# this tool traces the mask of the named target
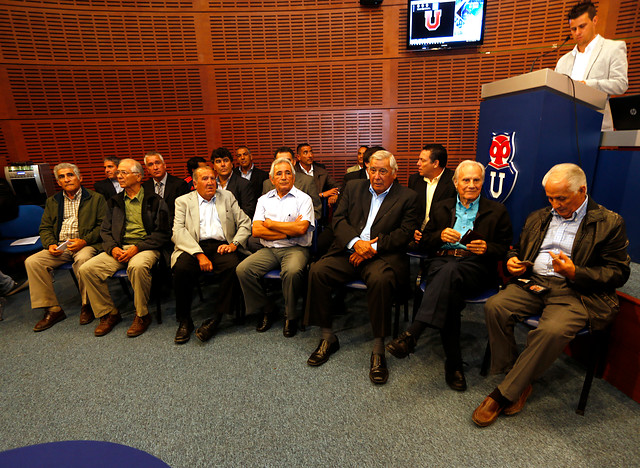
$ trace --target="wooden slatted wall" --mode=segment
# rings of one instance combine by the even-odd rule
[[[268,167],[274,147],[310,141],[316,155],[338,179],[353,162],[359,144],[382,144],[397,155],[401,169],[401,181],[406,182],[422,144],[441,141],[451,151],[451,165],[464,158],[474,158],[481,84],[527,72],[535,57],[568,34],[566,14],[574,0],[488,0],[484,46],[454,51],[410,52],[405,51],[405,0],[385,0],[381,8],[362,8],[357,0],[274,0],[252,1],[218,0],[13,0],[0,3],[0,166],[12,161],[73,162],[81,167],[88,186],[102,177],[101,160],[106,155],[140,158],[147,150],[158,150],[166,157],[171,173],[185,175],[184,161],[195,155],[206,156],[217,146],[249,146],[262,167]],[[605,37],[626,39],[629,51],[630,93],[640,93],[640,3],[636,0],[617,0],[600,4],[601,31]],[[536,67],[553,67],[560,55],[571,48],[571,44],[546,56]]]

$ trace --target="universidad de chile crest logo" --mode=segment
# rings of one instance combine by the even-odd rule
[[[490,161],[486,167],[485,184],[485,192],[487,197],[498,202],[503,203],[509,197],[515,186],[518,176],[518,171],[513,162],[516,151],[515,131],[510,133],[492,133],[492,139],[489,151]]]

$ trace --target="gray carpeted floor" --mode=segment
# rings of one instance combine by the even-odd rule
[[[481,306],[468,306],[463,317],[463,351],[469,388],[465,393],[453,392],[444,383],[442,351],[436,332],[426,333],[415,355],[401,361],[388,356],[391,374],[388,384],[377,388],[368,381],[368,360],[372,343],[362,295],[348,295],[347,306],[351,313],[336,320],[342,349],[320,368],[309,368],[305,361],[318,342],[318,329],[311,329],[288,340],[281,335],[281,322],[264,334],[255,333],[255,317],[249,317],[245,325],[235,326],[228,319],[214,340],[204,345],[194,338],[184,346],[173,345],[175,311],[172,297],[164,302],[164,324],[153,323],[148,332],[134,340],[124,336],[133,312],[115,281],[112,290],[126,316],[124,322],[104,338],[93,337],[94,324],[79,327],[77,292],[66,272],[57,272],[56,290],[69,319],[42,333],[31,332],[41,313],[30,309],[27,290],[9,298],[0,330],[1,371],[0,450],[56,440],[91,439],[121,443],[147,451],[174,467],[261,466],[638,466],[640,459],[640,406],[605,381],[595,380],[584,418],[574,413],[583,379],[583,369],[571,359],[563,356],[534,387],[534,391],[521,415],[500,418],[493,426],[480,430],[471,421],[471,412],[498,383],[499,377],[482,378],[478,373],[487,337]],[[624,291],[639,295],[640,269],[635,264],[632,282]],[[195,300],[194,317],[198,323],[208,316],[207,305]],[[211,288],[204,292],[211,299]]]

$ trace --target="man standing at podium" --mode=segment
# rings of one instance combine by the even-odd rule
[[[627,74],[628,66],[625,42],[606,39],[596,33],[596,27],[598,20],[595,7],[591,1],[577,3],[568,14],[569,24],[571,35],[576,44],[573,50],[560,58],[555,68],[556,72],[570,76],[573,80],[578,81],[611,95],[621,95],[628,89],[628,81]],[[602,131],[613,130],[613,126],[610,108],[607,101],[602,126]]]

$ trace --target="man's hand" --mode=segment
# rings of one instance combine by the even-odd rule
[[[329,206],[333,206],[337,201],[338,197],[338,194],[334,195],[333,195],[329,197],[328,198],[328,204]]]
[[[353,246],[354,249],[357,254],[364,259],[369,259],[376,255],[377,251],[372,247],[372,244],[378,241],[378,237],[377,237],[369,241],[362,240],[358,240]]]
[[[480,255],[484,254],[486,252],[487,248],[487,243],[483,240],[477,239],[479,240],[474,240],[470,242],[466,245],[467,249],[468,250],[475,254]]]
[[[349,260],[349,261],[354,267],[358,267],[361,263],[365,261],[366,259],[358,254],[358,253],[355,252],[350,255]]]
[[[419,243],[422,237],[422,232],[419,230],[415,230],[414,233],[414,241],[417,243]]]
[[[68,245],[67,246],[70,251],[75,253],[79,251],[87,245],[87,242],[84,240],[79,238],[75,238],[73,239],[69,239]]]
[[[217,250],[218,253],[222,255],[225,254],[234,252],[238,249],[236,245],[232,243],[233,244],[228,244],[220,245]]]
[[[206,272],[211,272],[213,269],[213,265],[212,263],[207,256],[203,253],[199,253],[195,255],[197,259],[198,260],[201,271]]]
[[[441,239],[443,242],[450,243],[454,243],[458,242],[461,238],[461,234],[457,231],[451,228],[445,228],[441,233]]]
[[[557,255],[552,252],[548,252],[552,258],[552,263],[554,271],[567,278],[570,280],[574,280],[575,276],[575,265],[572,261],[564,252],[560,251]]]
[[[336,198],[339,193],[339,189],[338,188],[335,188],[328,190],[320,194],[321,198],[330,198],[335,196]]]
[[[57,250],[57,245],[55,244],[51,244],[48,248],[49,253],[55,257],[56,257],[60,256],[63,252],[64,251]]]
[[[112,250],[112,256],[118,261],[122,263],[126,263],[138,253],[139,249],[134,245],[125,250],[123,250],[117,247]],[[119,256],[114,255],[114,252],[117,248],[121,252]]]
[[[514,257],[509,258],[506,265],[508,270],[511,275],[517,276],[521,275],[527,271],[527,265],[521,263],[521,260],[514,256]]]

